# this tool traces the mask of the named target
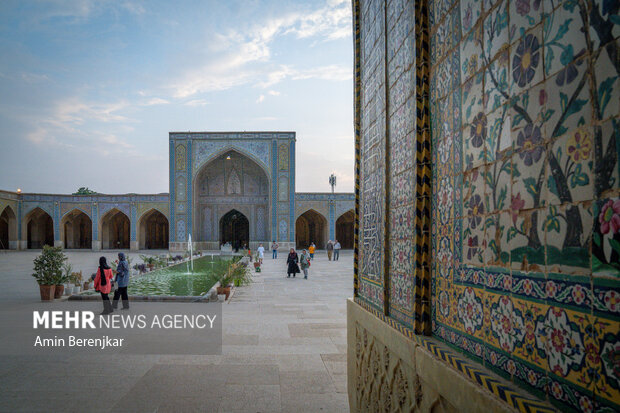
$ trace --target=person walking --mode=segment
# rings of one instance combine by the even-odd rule
[[[298,256],[294,249],[295,248],[291,248],[289,254],[287,258],[287,278],[290,278],[291,274],[295,277],[296,273],[300,273],[299,268],[298,262],[299,262]]]
[[[339,259],[339,255],[341,247],[341,244],[337,241],[339,240],[335,240],[334,249],[334,261],[336,261]]]
[[[306,250],[304,249],[299,259],[299,263],[302,271],[303,271],[304,275],[304,279],[308,279],[308,270],[311,264],[310,261],[310,257]]]
[[[257,249],[258,255],[258,261],[262,266],[264,256],[265,248],[264,249],[262,242]]]
[[[105,257],[100,257],[99,261],[99,265],[94,281],[94,285],[95,291],[100,292],[102,298],[103,304],[103,312],[99,314],[104,315],[114,312],[108,296],[111,290],[112,280],[114,276],[112,270],[108,265]]]
[[[126,258],[124,253],[120,252],[118,255],[119,261],[116,271],[116,275],[115,280],[117,284],[117,288],[114,293],[113,301],[112,306],[114,310],[118,309],[118,304],[119,298],[122,298],[123,304],[122,310],[126,310],[129,309],[129,304],[127,290],[129,282],[130,275],[129,274],[129,264]]]
[[[328,257],[329,261],[331,261],[334,248],[334,246],[332,242],[332,240],[329,240],[326,247]]]
[[[277,259],[278,250],[279,246],[275,241],[273,241],[271,246],[272,252],[272,259]]]
[[[314,258],[315,248],[316,248],[314,243],[312,241],[308,249],[309,251],[310,256],[310,260],[313,260]]]

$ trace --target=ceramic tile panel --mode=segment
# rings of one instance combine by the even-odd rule
[[[431,108],[433,151],[433,256],[433,332],[437,337],[502,376],[565,411],[617,411],[620,407],[618,395],[618,370],[613,370],[610,358],[619,347],[620,283],[620,155],[619,67],[611,58],[620,52],[615,14],[618,8],[605,1],[463,0],[449,10],[460,13],[461,41],[448,52],[439,49],[430,71],[435,103]],[[460,80],[457,86],[442,77],[453,62],[444,63],[450,53],[457,54]],[[433,30],[451,33],[457,28],[448,28],[446,16]],[[452,160],[453,168],[447,168],[444,162]]]
[[[568,0],[555,2],[536,0],[429,0],[430,50],[418,49],[421,24],[411,25],[410,3],[398,0],[362,2],[360,44],[360,239],[358,297],[401,327],[413,324],[418,290],[416,255],[425,244],[418,208],[428,208],[418,192],[423,185],[424,133],[431,134],[431,255],[432,331],[435,337],[563,411],[619,411],[619,373],[616,360],[620,342],[620,266],[620,67],[617,61],[620,48],[616,3],[603,0]],[[428,96],[415,93],[423,74],[425,52],[430,62]],[[418,130],[425,113],[430,107],[430,120],[425,130]],[[390,252],[383,256],[385,241]]]

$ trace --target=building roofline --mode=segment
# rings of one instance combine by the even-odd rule
[[[298,194],[309,194],[328,195],[353,195],[356,193],[352,192],[333,192],[335,193],[329,192],[295,192],[296,196]]]
[[[289,133],[296,134],[296,131],[170,131],[169,134],[254,134],[275,133]]]
[[[33,195],[56,196],[84,197],[114,196],[162,196],[164,195],[169,196],[169,192],[155,193],[136,193],[114,194],[103,193],[89,194],[78,195],[63,193],[54,193],[32,192],[22,192],[20,193],[13,191],[4,190],[0,189],[0,192],[17,195],[23,196],[24,195]]]

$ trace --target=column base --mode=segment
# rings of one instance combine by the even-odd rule
[[[137,241],[130,241],[130,249],[131,251],[135,251],[139,250],[139,242]]]
[[[92,243],[92,250],[95,251],[100,251],[101,249],[101,241],[95,240],[93,240]]]
[[[476,412],[481,413],[514,411],[510,406],[438,358],[416,340],[407,337],[356,303],[351,299],[347,299],[347,371],[350,412],[368,412],[389,410],[395,406],[391,403],[398,401],[400,411],[433,412],[437,411],[450,412]],[[422,340],[433,340],[425,336]]]

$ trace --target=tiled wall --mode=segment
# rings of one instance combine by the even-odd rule
[[[618,161],[620,150],[620,39],[619,3],[614,1],[490,0],[430,0],[431,110],[433,162],[432,270],[433,335],[492,370],[564,410],[620,410],[620,169]]]
[[[430,126],[428,122],[428,103],[418,106],[415,100],[425,92],[416,93],[416,85],[422,84],[418,75],[425,72],[416,68],[423,61],[428,68],[428,59],[422,59],[423,53],[416,51],[416,28],[413,24],[419,14],[420,29],[427,18],[426,2],[419,2],[417,11],[413,2],[404,0],[376,1],[360,1],[355,23],[360,26],[356,56],[360,71],[358,82],[359,99],[356,103],[359,119],[359,248],[357,286],[358,298],[416,332],[430,332],[430,288],[428,280],[430,275],[430,256],[422,240],[429,238],[430,178]]]

